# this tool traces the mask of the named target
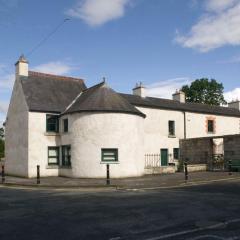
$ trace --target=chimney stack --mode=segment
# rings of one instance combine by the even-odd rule
[[[15,64],[15,70],[16,76],[28,76],[28,62],[24,56],[25,55],[21,55],[19,59]]]
[[[146,94],[145,96],[145,88],[142,83],[141,81],[139,84],[137,83],[135,88],[133,88],[133,95],[139,96],[143,98],[145,98]]]
[[[236,109],[240,111],[240,100],[236,100],[234,101],[233,101],[229,103],[228,102],[228,107],[231,108]]]
[[[176,92],[172,95],[172,99],[181,103],[185,103],[186,102],[185,93],[183,91],[179,90],[180,91],[176,90]]]

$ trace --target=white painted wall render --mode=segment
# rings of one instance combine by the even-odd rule
[[[23,90],[18,78],[16,78],[14,85],[10,103],[7,115],[5,138],[6,147],[5,150],[5,165],[6,173],[9,174],[19,176],[23,176],[28,177],[28,131],[29,133],[28,125],[28,109],[24,95]]]
[[[89,177],[102,178],[106,177],[106,165],[101,163],[101,148],[118,148],[119,160],[119,164],[112,164],[110,167],[110,174],[112,178],[129,177],[140,176],[144,174],[144,141],[143,124],[144,118],[136,115],[117,113],[81,113],[68,116],[71,119],[72,125],[70,129],[72,152],[72,177]]]

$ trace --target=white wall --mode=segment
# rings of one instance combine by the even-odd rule
[[[179,148],[179,139],[184,139],[184,113],[180,111],[172,111],[168,110],[154,109],[142,107],[136,107],[141,111],[147,116],[144,122],[144,134],[145,144],[144,148],[145,154],[159,154],[161,148],[168,148],[170,154],[173,154],[173,148]],[[217,136],[233,134],[240,134],[240,118],[234,117],[230,117],[215,115],[208,114],[190,113],[186,112],[186,128],[187,138],[192,138],[213,136]],[[206,132],[206,121],[208,117],[215,118],[216,124],[216,132],[212,134]],[[168,135],[168,123],[169,119],[175,121],[176,138],[170,138]]]
[[[144,160],[143,123],[144,119],[140,116],[127,114],[115,113],[81,113],[70,115],[72,126],[70,127],[72,159],[72,177],[99,178],[106,178],[106,165],[101,163],[101,148],[118,148],[118,155],[119,163],[110,165],[110,174],[112,178],[140,176],[144,174]]]
[[[145,108],[141,107],[137,107],[140,111],[147,115],[144,121],[144,140],[145,138],[144,153],[147,154],[160,154],[160,148],[166,148],[169,150],[169,154],[173,157],[173,148],[179,148],[179,139],[184,137],[184,130],[183,126],[184,120],[184,116],[182,112],[157,109]],[[175,138],[169,137],[168,132],[168,121],[172,121],[170,120],[175,121]]]
[[[37,165],[40,165],[40,172],[41,176],[58,176],[58,171],[59,171],[57,166],[48,166],[48,147],[53,146],[57,146],[61,145],[61,139],[59,134],[50,133],[46,133],[46,113],[29,112],[29,163],[28,165],[29,177],[36,177],[37,171],[36,169]]]
[[[24,95],[23,90],[18,78],[17,78],[15,82],[9,107],[7,117],[5,132],[5,144],[6,142],[5,151],[5,165],[6,173],[11,175],[22,176],[28,177],[28,109]]]
[[[240,118],[234,117],[229,117],[217,115],[204,114],[194,113],[187,113],[186,116],[187,136],[187,138],[196,138],[201,137],[218,136],[236,134],[240,134]],[[209,117],[215,118],[216,128],[216,132],[214,133],[207,133],[206,128],[206,119]]]

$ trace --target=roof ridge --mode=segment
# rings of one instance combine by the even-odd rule
[[[35,71],[28,71],[30,77],[31,76],[37,76],[49,78],[55,78],[59,80],[69,80],[69,79],[73,80],[80,81],[84,82],[84,80],[80,78],[75,77],[71,77],[59,75],[52,74],[39,72]]]
[[[84,91],[83,89],[83,92],[87,92],[87,91],[92,89],[95,88],[99,87],[99,86],[104,84],[106,82],[103,81],[90,87],[85,89]]]
[[[99,86],[105,82],[100,82],[102,83],[99,83],[82,91],[78,94],[66,108],[62,113],[63,114],[67,111],[69,110],[67,109],[70,109],[74,103],[78,100],[83,93],[87,92],[87,90],[95,88]]]
[[[226,107],[225,106],[213,105],[203,103],[191,102],[187,102],[181,103],[183,102],[178,102],[177,100],[162,98],[156,97],[152,97],[146,96],[145,99],[147,99],[151,100],[151,99],[164,101],[168,101],[176,103],[189,105],[193,105],[208,106],[214,108],[218,108],[222,109],[222,108],[226,109]],[[122,94],[132,96],[136,97],[136,96],[136,95],[125,93],[119,93]],[[137,97],[141,97],[139,96],[137,96]]]

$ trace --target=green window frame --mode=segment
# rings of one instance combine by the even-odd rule
[[[58,134],[59,130],[59,116],[57,115],[53,115],[47,114],[46,117],[46,131],[49,132],[57,132]]]
[[[106,163],[111,162],[118,162],[118,149],[116,148],[105,148],[101,149],[101,161],[105,163],[106,161]]]
[[[52,147],[48,147],[48,165],[59,165],[59,147],[51,146]]]
[[[208,133],[214,133],[214,120],[208,120]]]
[[[179,160],[180,156],[180,153],[179,148],[175,148],[174,147],[173,152],[174,159]]]
[[[66,145],[62,146],[62,160],[61,164],[62,166],[66,166],[70,167],[71,165],[71,146],[69,145]]]
[[[175,121],[172,121],[172,120],[168,122],[168,130],[169,136],[175,136]]]
[[[67,119],[63,119],[63,132],[66,133],[68,132],[68,119],[66,118]]]

